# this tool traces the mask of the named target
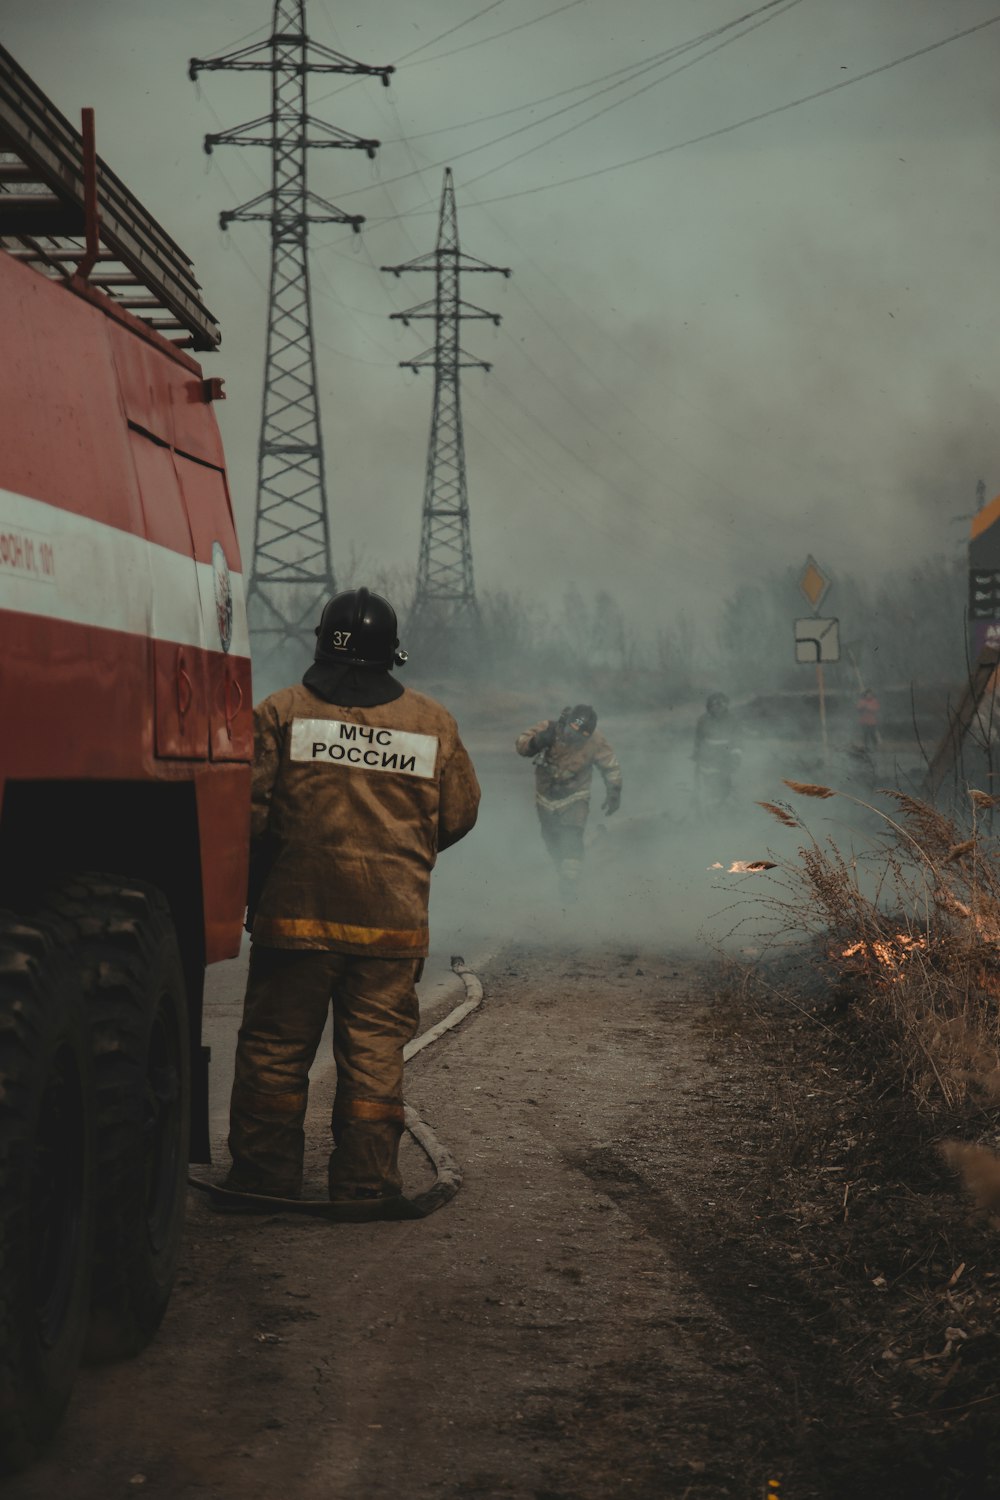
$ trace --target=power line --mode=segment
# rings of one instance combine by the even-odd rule
[[[723,492],[742,505],[748,503],[726,483],[718,479],[690,458],[628,405],[620,403],[627,417],[640,427],[696,474],[710,483],[717,492]],[[524,302],[535,319],[546,327],[552,335],[600,388],[612,397],[618,395],[614,385],[604,379],[557,328],[529,296],[520,282],[513,282],[513,290]],[[534,268],[578,311],[585,316],[605,339],[612,337],[587,311],[570,296],[565,287],[548,275],[521,246],[515,236],[489,210],[483,210],[495,228],[515,247],[521,260]],[[594,424],[591,414],[582,412],[566,393],[562,382],[553,381],[505,328],[504,333],[520,354],[564,400],[582,415],[590,427]],[[680,399],[693,410],[698,411],[722,431],[727,431],[739,441],[750,442],[747,436],[719,422],[714,414],[705,413],[681,394]],[[632,455],[612,434],[612,441],[628,455],[647,475],[652,472]],[[612,338],[612,342],[632,359],[631,351],[619,341]],[[662,381],[656,382],[673,395],[679,395]],[[755,501],[755,514],[761,514],[760,501]],[[791,468],[803,473],[802,466],[792,464]],[[648,372],[644,372],[644,379],[649,379]],[[474,206],[481,206],[473,199]]]
[[[968,37],[1000,22],[1000,13],[982,22],[871,69],[782,104],[757,113],[730,124],[620,162],[569,177],[481,200],[483,204],[503,202],[592,179],[733,133],[737,130],[826,96],[926,55],[954,42]]]
[[[639,76],[643,73],[659,66],[675,57],[704,44],[705,40],[710,40],[774,9],[783,5],[790,8],[802,0],[766,0],[766,2],[736,19],[688,41],[681,43],[661,54],[654,60],[637,66],[637,70],[629,78],[607,86],[572,104],[563,106],[538,120],[528,122],[487,141],[450,155],[445,161],[430,164],[427,170],[433,170],[485,150],[522,134],[526,131],[536,129],[570,111],[584,106],[593,99]],[[734,37],[727,37],[714,47],[673,71],[678,72],[709,56],[731,42],[739,39],[772,17],[767,16]],[[416,173],[410,171],[385,180],[387,185],[394,185],[400,182],[410,180]],[[648,88],[673,76],[673,73],[669,73],[643,87]],[[341,195],[345,197],[369,191],[369,188],[360,188]],[[607,108],[613,108],[635,96],[630,95]],[[422,212],[419,207],[411,212]],[[472,177],[472,182],[480,179]],[[559,139],[558,135],[550,139]],[[570,129],[578,128],[573,125]],[[484,200],[490,202],[496,200]]]
[[[663,63],[702,43],[713,39],[721,33],[758,13],[753,10],[724,25],[705,32],[689,41],[674,45],[650,57],[635,61],[572,86],[515,106],[450,125],[410,134],[409,142],[458,130],[471,128],[533,108],[615,79],[629,82]],[[382,145],[399,144],[400,140],[385,140]],[[772,0],[775,5],[781,0]]]
[[[771,0],[763,9],[772,11],[772,14],[763,16],[735,35],[726,37],[710,48],[629,94],[604,106],[582,120],[577,121],[544,140],[526,148],[504,162],[488,168],[474,177],[468,179],[464,186],[471,185],[536,151],[544,148],[594,120],[667,81],[762,26],[783,15],[800,4],[802,0],[787,0],[782,10],[771,10],[773,6],[782,3],[782,0]],[[565,109],[577,108],[590,100],[584,100]],[[602,90],[590,98],[596,97],[609,90]]]
[[[433,63],[497,40],[549,19],[584,2],[584,0],[564,0],[564,3],[540,15],[514,25],[505,30],[463,45],[444,53],[436,54],[430,58],[423,58],[418,66],[427,63]]]
[[[610,342],[632,361],[635,357],[631,349],[595,318],[587,306],[572,297],[564,283],[556,280],[525,249],[506,223],[493,214],[483,203],[470,195],[472,205],[482,211],[494,227],[517,251],[519,262],[532,267],[539,276],[583,318],[587,320],[604,341]],[[719,429],[738,441],[760,449],[764,447],[758,440],[720,420],[714,412],[708,412],[656,373],[643,368],[643,379],[652,381],[673,398],[679,400]],[[579,364],[612,395],[616,388],[601,382],[590,364],[527,295],[522,280],[512,283],[514,292],[524,300],[534,316],[547,327]],[[814,477],[813,471],[777,454],[772,445],[768,445],[765,451],[789,468],[810,478]],[[627,408],[628,414],[648,431],[664,441],[662,437]]]
[[[228,50],[233,50],[252,37],[268,31],[269,23],[265,22],[237,38],[228,45]]]
[[[422,174],[423,170],[417,161],[414,151],[410,142],[403,133],[399,112],[394,99],[389,100],[397,128],[400,132],[402,143],[409,159],[413,170],[423,191],[427,194],[427,202],[432,201],[432,196],[425,186]],[[390,203],[395,211],[395,203],[386,185],[380,183]],[[419,253],[404,223],[402,227],[404,233],[409,240],[415,252]]]
[[[448,28],[397,59],[394,66],[408,60],[427,48],[433,46],[458,30],[472,23],[500,5],[506,3],[506,0],[491,0],[491,2],[468,18]],[[326,94],[318,96],[314,102],[318,104],[349,87],[353,87],[353,82],[330,91]]]
[[[629,416],[664,448],[668,450],[698,476],[709,483],[717,494],[723,492],[743,508],[749,504],[747,498],[738,494],[728,485],[680,452],[677,447],[626,407]],[[596,425],[593,414],[583,410],[564,388],[563,383],[552,379],[522,345],[505,329],[504,334],[515,347],[520,355],[541,377],[546,386],[551,386],[563,401],[582,418],[590,431]],[[663,489],[668,488],[662,473],[656,472],[640,459],[632,449],[608,428],[602,425],[601,430],[608,442],[616,448],[642,473]],[[522,291],[525,301],[537,318],[546,326],[605,392],[614,395],[613,388],[596,374],[591,367],[568,343]],[[763,512],[759,501],[754,500],[754,514],[759,515]],[[676,493],[675,487],[671,485],[669,489]]]
[[[413,49],[396,60],[396,65],[411,58],[420,52],[453,34],[459,30],[475,21],[505,2],[505,0],[491,0],[491,2],[468,18],[450,27],[433,38]]]

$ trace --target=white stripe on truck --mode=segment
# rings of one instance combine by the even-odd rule
[[[212,651],[222,650],[214,602],[216,584],[213,566],[97,520],[0,488],[0,610],[139,635]],[[231,655],[250,657],[242,574],[230,571],[233,609]]]

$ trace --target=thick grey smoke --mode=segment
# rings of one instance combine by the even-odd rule
[[[693,932],[721,900],[707,866],[756,855],[780,833],[752,803],[773,796],[786,755],[794,776],[809,736],[771,732],[777,765],[744,769],[744,815],[711,832],[691,822],[690,732],[698,703],[713,686],[728,689],[746,710],[758,696],[808,691],[790,658],[795,575],[810,552],[837,581],[828,604],[860,656],[829,676],[843,713],[862,673],[903,699],[910,681],[961,677],[962,572],[928,559],[957,559],[980,476],[989,499],[1000,486],[1000,344],[990,312],[1000,220],[995,172],[1000,25],[802,106],[676,151],[666,149],[886,64],[991,17],[988,0],[852,0],[791,6],[745,38],[585,124],[582,119],[636,89],[570,91],[734,19],[730,0],[636,0],[625,9],[587,2],[546,20],[525,0],[472,21],[437,0],[313,0],[308,12],[315,39],[372,63],[400,62],[392,87],[326,80],[312,92],[316,115],[385,144],[374,167],[358,153],[316,153],[309,185],[368,222],[360,240],[334,227],[314,231],[312,278],[335,569],[340,583],[373,582],[399,600],[413,587],[432,384],[397,368],[427,343],[428,325],[405,331],[387,315],[428,295],[429,278],[398,284],[377,271],[433,247],[443,164],[453,166],[463,246],[514,271],[511,282],[465,287],[466,297],[502,312],[503,327],[467,323],[462,341],[495,370],[467,373],[463,396],[476,581],[498,618],[559,638],[544,671],[538,650],[494,653],[476,689],[426,681],[455,707],[481,757],[488,794],[481,829],[442,862],[436,899],[463,926],[500,930],[523,909],[548,922],[550,878],[532,818],[530,772],[508,747],[519,727],[580,697],[594,700],[626,767],[626,802],[591,858],[578,922],[590,932]],[[186,63],[268,33],[271,1],[3,1],[4,43],[70,117],[95,104],[99,150],[191,256],[225,340],[207,368],[227,379],[228,400],[219,410],[246,564],[252,541],[268,265],[265,229],[236,225],[221,235],[217,214],[259,194],[269,182],[266,152],[231,150],[204,157],[202,136],[266,112],[266,80],[249,75],[186,76]],[[604,654],[565,602],[606,595],[621,616],[622,640]],[[592,101],[502,142],[501,135],[591,94]],[[257,690],[300,678],[305,661],[287,660]],[[931,664],[934,639],[953,635],[952,658]]]
[[[797,802],[782,780],[818,772],[818,747],[808,733],[767,733],[742,737],[746,750],[726,807],[699,809],[692,751],[694,710],[658,715],[610,715],[599,722],[622,763],[625,789],[620,813],[608,818],[601,816],[601,786],[596,776],[579,899],[570,905],[560,898],[556,873],[543,847],[534,810],[531,762],[516,756],[512,741],[519,730],[547,715],[542,700],[526,705],[508,728],[458,716],[484,786],[481,822],[462,844],[442,856],[434,880],[431,915],[436,943],[455,943],[464,954],[489,951],[512,938],[534,945],[556,944],[582,950],[616,943],[624,956],[645,943],[684,950],[714,946],[735,957],[754,958],[788,919],[773,906],[779,890],[766,875],[729,873],[734,862],[795,861],[799,845],[832,836],[846,849],[865,844],[864,818],[846,803],[796,802],[807,827],[788,829],[757,805],[759,801]],[[868,794],[849,758],[836,751],[823,767],[839,788]]]
[[[390,325],[387,314],[428,294],[429,279],[399,285],[375,269],[432,248],[442,163],[454,167],[463,242],[470,252],[514,268],[513,281],[465,291],[503,314],[503,328],[466,324],[465,342],[495,370],[468,373],[464,389],[474,552],[480,587],[562,595],[569,582],[627,599],[632,626],[665,627],[685,607],[709,635],[725,598],[771,569],[798,565],[808,551],[839,576],[874,582],[891,566],[916,564],[953,546],[981,475],[991,497],[1000,484],[994,393],[1000,385],[1000,344],[988,316],[1000,211],[989,187],[995,155],[999,28],[991,28],[839,92],[709,141],[564,187],[551,184],[651,153],[879,66],[990,17],[987,0],[796,5],[741,40],[540,149],[521,152],[634,90],[625,87],[482,151],[474,148],[605,85],[507,116],[498,113],[613,72],[733,19],[738,6],[637,0],[628,11],[587,3],[546,21],[524,0],[432,41],[464,18],[433,0],[310,6],[316,39],[374,63],[403,59],[388,95],[375,83],[317,82],[315,113],[386,144],[373,167],[358,153],[316,153],[310,185],[369,221],[361,241],[332,227],[314,232],[313,283],[336,567],[358,546],[379,569],[415,567],[431,382],[398,369],[429,329]],[[251,545],[268,259],[263,228],[216,229],[218,212],[258,194],[269,178],[265,151],[201,152],[201,135],[266,111],[266,80],[250,75],[205,75],[195,91],[185,64],[269,29],[270,0],[215,5],[4,0],[5,42],[71,117],[96,104],[100,150],[191,255],[226,339],[211,371],[226,376],[230,401],[220,409],[244,549]]]

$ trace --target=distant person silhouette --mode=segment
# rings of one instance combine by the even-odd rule
[[[742,759],[742,751],[737,744],[737,726],[726,695],[715,691],[707,698],[705,711],[696,722],[693,758],[695,762],[698,809],[704,816],[727,804],[732,794],[734,774]]]
[[[869,752],[875,750],[880,745],[880,702],[872,688],[864,688],[857,702],[857,712],[862,748]]]

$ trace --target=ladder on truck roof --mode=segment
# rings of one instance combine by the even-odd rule
[[[222,338],[217,322],[204,305],[189,259],[114,173],[100,159],[92,155],[93,177],[88,184],[87,142],[8,53],[0,45],[0,248],[51,278],[69,280],[78,272],[97,290],[182,348],[214,350]]]

